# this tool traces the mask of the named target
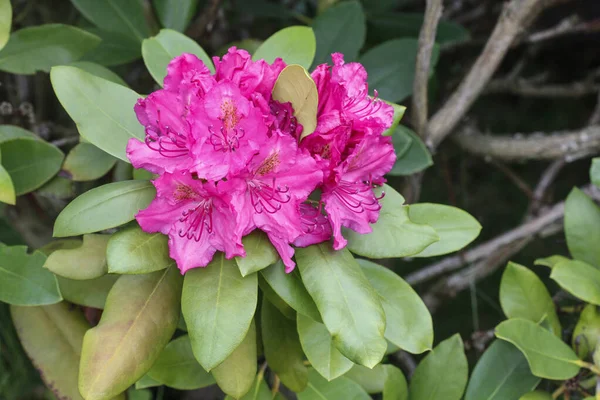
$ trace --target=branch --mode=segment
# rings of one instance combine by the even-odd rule
[[[600,30],[600,20],[596,19],[591,21],[582,22],[578,15],[573,15],[566,18],[555,26],[551,28],[530,34],[525,41],[528,43],[537,43],[570,34],[582,32],[591,33]]]
[[[412,104],[413,108],[412,112],[414,125],[418,134],[422,136],[427,123],[428,113],[428,104],[427,87],[429,76],[432,50],[435,42],[437,28],[442,12],[442,0],[427,0],[427,5],[424,18],[424,22],[420,31],[416,61],[415,74],[413,88]]]
[[[215,19],[220,6],[221,0],[211,0],[206,6],[202,13],[186,32],[187,36],[195,38],[200,38],[206,31],[210,31]]]

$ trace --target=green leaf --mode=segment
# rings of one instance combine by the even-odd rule
[[[194,358],[191,345],[190,340],[188,335],[184,335],[168,343],[148,372],[148,376],[161,384],[181,390],[192,390],[208,386],[215,383],[214,378],[203,369]]]
[[[516,399],[534,389],[540,383],[540,378],[532,375],[525,357],[515,346],[502,340],[495,340],[484,353],[477,363],[472,373],[465,395],[465,400],[495,400]]]
[[[31,254],[27,254],[27,246],[2,246],[0,249],[0,301],[10,304],[28,306],[53,304],[61,301],[62,297],[59,291],[58,284],[54,275],[42,267],[46,259],[45,255],[37,250]]]
[[[384,334],[386,324],[384,312],[378,295],[368,281],[352,254],[346,249],[335,252],[329,242],[296,249],[296,259],[305,287],[315,302],[325,324],[333,339],[334,344],[342,354],[354,362],[371,368],[381,361],[387,347]]]
[[[191,21],[198,7],[199,0],[179,0],[175,2],[168,0],[153,0],[153,5],[159,20],[163,27],[171,29],[180,32],[184,31]]]
[[[328,381],[319,375],[317,371],[313,369],[309,369],[308,378],[308,387],[303,392],[297,393],[298,400],[314,400],[318,399],[323,400],[371,400],[371,398],[359,384],[343,376],[331,381]]]
[[[577,364],[579,360],[574,352],[564,343],[552,333],[533,322],[523,319],[514,318],[503,322],[496,327],[495,333],[498,338],[509,342],[516,346],[524,355],[527,359],[531,372],[537,377],[555,380],[563,380],[568,379],[576,375],[580,369]]]
[[[362,388],[370,394],[380,393],[383,392],[386,380],[386,372],[383,364],[379,364],[372,369],[359,365],[355,364],[344,376],[359,384]]]
[[[77,60],[100,43],[101,39],[90,33],[73,26],[58,24],[47,24],[22,29],[13,33],[5,47],[0,52],[0,70],[17,74],[33,74],[38,71],[48,72],[52,66],[67,64]]]
[[[433,328],[431,316],[427,308],[417,293],[399,276],[387,268],[366,260],[357,260],[367,278],[378,294],[386,316],[386,323],[385,338],[394,344],[411,353],[418,354],[431,349],[433,345]]]
[[[212,62],[210,58],[202,48],[192,39],[178,32],[168,29],[162,29],[157,36],[144,40],[142,44],[142,53],[144,62],[150,73],[157,83],[162,86],[164,78],[167,74],[167,67],[172,59],[184,53],[188,53],[195,54],[209,69],[213,74],[215,70]]]
[[[175,263],[169,256],[168,237],[160,233],[146,233],[138,226],[132,226],[113,234],[108,244],[106,255],[108,264],[108,271],[112,273],[125,274],[141,274],[164,269]]]
[[[593,184],[598,187],[600,187],[600,157],[599,157],[592,159],[592,161],[590,169],[590,179]]]
[[[302,348],[312,367],[316,369],[321,375],[329,381],[338,377],[344,374],[351,369],[354,363],[341,354],[334,345],[332,338],[324,324],[315,321],[299,313],[297,315],[297,330]]]
[[[255,324],[253,320],[243,341],[223,362],[211,371],[218,385],[226,394],[238,399],[250,391],[254,383],[257,370],[257,337]]]
[[[413,204],[409,206],[409,217],[412,222],[428,225],[434,228],[439,237],[439,241],[435,242],[413,257],[431,257],[446,254],[457,251],[463,248],[473,241],[479,234],[482,228],[478,221],[468,213],[458,208],[445,205],[428,203]]]
[[[78,305],[100,309],[104,309],[107,297],[110,290],[118,278],[118,275],[108,274],[95,279],[85,280],[75,280],[57,276],[60,291],[65,300]]]
[[[124,1],[120,0],[71,0],[74,6],[89,20],[99,27],[108,31],[118,32],[136,38],[140,41],[149,36],[149,29],[145,18],[145,14],[142,3],[137,0]]]
[[[522,318],[537,323],[543,320],[547,320],[549,322],[552,332],[560,338],[562,334],[562,329],[556,312],[554,303],[548,291],[543,283],[534,272],[525,267],[515,263],[509,262],[503,274],[500,287],[500,303],[503,311],[508,318]]]
[[[0,144],[13,139],[22,138],[39,139],[39,137],[32,132],[29,131],[14,125],[0,125]]]
[[[106,259],[106,248],[111,235],[89,234],[83,236],[83,241],[80,247],[74,248],[56,250],[49,255],[44,265],[45,268],[60,276],[71,279],[80,280],[94,279],[105,275],[108,271]]]
[[[140,390],[132,388],[127,389],[127,400],[152,400],[153,398],[152,393],[150,390],[146,389],[140,389]]]
[[[52,67],[51,79],[54,90],[59,100],[69,115],[74,121],[80,134],[91,143],[108,153],[127,162],[126,144],[130,138],[137,138],[143,140],[145,136],[144,128],[137,120],[133,107],[141,96],[128,88],[95,76],[75,67],[67,66]]]
[[[263,372],[259,372],[250,391],[239,400],[274,400],[270,390],[268,386],[263,379]],[[228,395],[225,398],[225,400],[234,400],[234,398]]]
[[[324,12],[314,19],[313,24],[314,33],[316,38],[316,52],[313,67],[325,63],[332,64],[331,53],[339,52],[343,54],[346,62],[355,61],[361,48],[362,48],[366,37],[366,26],[365,15],[359,2],[355,0],[350,1],[344,1],[339,4],[329,8]]]
[[[570,259],[566,257],[559,255],[554,255],[549,257],[537,259],[534,261],[534,265],[539,265],[548,267],[552,269],[555,265],[562,261],[569,261]]]
[[[119,65],[133,61],[141,57],[141,47],[139,41],[135,38],[122,34],[114,32],[110,32],[95,28],[89,28],[87,31],[101,38],[102,42],[91,52],[87,53],[82,60],[93,62],[106,66],[110,66]]]
[[[271,64],[278,58],[282,58],[284,62],[288,65],[298,64],[306,69],[310,67],[314,59],[317,45],[315,35],[312,28],[303,26],[289,26],[277,32],[263,42],[254,53],[253,60],[257,60],[264,59],[267,63]]]
[[[11,316],[21,343],[30,358],[33,362],[45,384],[50,388],[58,398],[77,400],[83,400],[78,389],[78,376],[79,362],[84,334],[89,327],[82,313],[78,310],[71,307],[65,302],[53,305],[37,307],[27,307],[11,306]]]
[[[389,102],[385,102],[394,108],[394,113],[392,125],[381,134],[384,136],[392,136],[395,131],[399,125],[400,122],[407,108],[404,106]],[[400,157],[399,151],[396,147],[396,143],[394,140],[394,145],[396,152],[397,157]],[[408,142],[406,147],[408,149]]]
[[[0,163],[0,201],[8,204],[15,205],[16,201],[16,196],[14,186],[11,177]],[[1,158],[1,151],[0,156]]]
[[[242,277],[233,259],[227,260],[222,253],[217,253],[208,267],[192,269],[186,272],[185,276],[182,300],[182,311],[188,328],[195,357],[208,372],[223,362],[243,341],[251,324],[256,308],[258,291],[256,274]]]
[[[440,239],[433,228],[427,225],[416,224],[409,219],[408,206],[403,206],[404,198],[390,186],[384,184],[383,187],[375,190],[377,197],[381,196],[381,191],[386,194],[380,202],[382,206],[377,223],[371,226],[373,231],[368,234],[360,234],[348,229],[343,230],[345,236],[348,240],[348,247],[353,253],[370,258],[386,258],[410,256],[421,252],[428,246]]]
[[[246,257],[234,257],[242,276],[245,276],[263,269],[275,263],[279,258],[278,253],[272,245],[264,232],[256,230],[245,237],[242,240],[243,245],[246,252]]]
[[[161,383],[156,381],[155,380],[151,378],[146,374],[135,383],[135,388],[138,390],[152,387],[161,386]]]
[[[53,200],[65,200],[70,199],[75,196],[74,185],[73,181],[61,176],[56,175],[46,183],[36,190],[36,195],[47,198]]]
[[[128,87],[127,83],[118,75],[114,72],[106,67],[96,63],[88,61],[76,61],[69,65],[83,70],[91,74],[109,81],[119,84],[123,86]]]
[[[43,141],[26,138],[19,138],[3,142],[0,146],[0,156],[2,165],[12,180],[14,187],[16,196],[30,192],[40,187],[51,179],[60,169],[64,156],[62,152],[57,148]]]
[[[48,256],[55,251],[63,249],[74,249],[80,247],[83,241],[79,239],[59,239],[50,242],[43,246],[37,250],[41,252],[45,255]]]
[[[266,269],[261,270],[261,274],[268,285],[284,302],[297,312],[309,317],[316,321],[321,321],[321,317],[315,303],[306,289],[297,270],[293,270],[290,274],[285,273],[283,262],[279,261]]]
[[[296,320],[296,311],[287,304],[269,285],[265,280],[262,275],[258,275],[258,279],[259,287],[266,298],[287,318],[291,320]],[[316,305],[315,308],[316,311]]]
[[[383,400],[408,400],[408,386],[405,377],[400,369],[392,365],[383,365],[384,370],[386,375],[385,382],[383,390]]]
[[[79,143],[70,151],[66,158],[63,166],[63,170],[70,174],[72,181],[88,181],[97,179],[105,175],[116,164],[116,159],[93,145],[88,143]]]
[[[431,156],[425,145],[415,132],[403,125],[399,125],[394,136],[394,146],[397,152],[397,159],[392,170],[387,174],[391,176],[403,176],[410,175],[425,169],[433,164]]]
[[[12,8],[10,0],[0,0],[0,51],[5,46],[9,39],[11,29],[12,17]]]
[[[101,186],[84,193],[71,202],[57,217],[54,228],[54,237],[74,236],[86,233],[95,232],[115,227],[131,221],[139,210],[146,208],[155,196],[155,190],[151,183],[144,181],[122,181]]]
[[[463,343],[459,334],[456,334],[438,344],[425,358],[421,360],[412,377],[409,392],[409,396],[411,400],[422,400],[437,399],[443,396],[444,400],[461,400],[467,383],[468,375],[468,365],[466,357],[464,353]]]
[[[380,97],[393,102],[398,102],[402,101],[412,94],[418,44],[418,40],[414,39],[404,38],[402,39],[396,39],[385,42],[371,49],[361,56],[360,61],[364,66],[368,73],[369,88],[372,90],[377,90]],[[430,73],[432,73],[438,60],[439,52],[439,46],[435,44],[432,50]]]
[[[179,317],[182,280],[176,267],[165,270],[137,276],[125,275],[120,277],[110,291],[102,317],[98,325],[87,332],[84,339],[79,379],[79,390],[86,400],[96,400],[110,398],[124,391],[142,377],[151,367],[157,359],[175,331]]]
[[[307,384],[308,378],[308,372],[307,368],[304,364],[304,356],[300,342],[295,322],[288,319],[281,314],[277,308],[263,298],[261,312],[261,320],[262,338],[265,357],[269,366],[280,378],[283,384],[295,392],[300,392],[304,390]]]
[[[579,319],[573,331],[572,338],[572,347],[580,359],[586,359],[591,353],[595,352],[600,338],[600,313],[598,307],[592,304],[587,304],[582,311],[579,317]]]
[[[566,200],[565,205],[564,227],[568,248],[573,258],[587,263],[597,268],[600,268],[600,248],[597,243],[600,243],[600,209],[589,196],[577,188],[573,188]]]
[[[590,265],[580,261],[572,260],[558,262],[553,268],[550,277],[560,285],[563,289],[582,300],[596,305],[600,305],[600,271]]]
[[[535,391],[528,393],[520,397],[519,400],[553,400],[553,398],[551,394],[543,391]]]

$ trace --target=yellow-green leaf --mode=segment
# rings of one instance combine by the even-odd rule
[[[106,260],[106,249],[111,235],[89,234],[83,236],[83,241],[80,247],[75,248],[63,249],[57,250],[50,254],[45,262],[44,267],[56,274],[71,279],[80,280],[84,280],[97,278],[106,274],[108,270]]]
[[[12,16],[12,9],[10,0],[0,0],[0,50],[5,46],[8,41],[10,33],[11,28]]]
[[[266,234],[260,230],[256,230],[245,237],[242,240],[243,245],[246,252],[246,257],[234,257],[242,275],[245,276],[263,269],[275,263],[280,258],[277,252],[270,242]]]
[[[109,272],[123,274],[135,274],[146,273],[164,269],[175,263],[169,256],[168,237],[160,233],[147,233],[141,230],[140,226],[134,226],[122,230],[112,235],[108,243],[106,254]]]

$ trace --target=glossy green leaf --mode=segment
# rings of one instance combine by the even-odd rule
[[[254,381],[253,385],[249,392],[238,400],[273,400],[273,396],[268,386],[264,380],[263,373],[259,371],[259,373]],[[234,400],[234,398],[228,395],[225,398],[225,400]]]
[[[108,245],[106,254],[108,265],[108,271],[112,273],[127,274],[135,274],[146,273],[164,269],[171,265],[174,265],[174,261],[169,256],[168,237],[160,233],[146,233],[137,225],[122,230],[112,235]]]
[[[84,193],[71,202],[57,217],[54,228],[54,237],[74,236],[86,233],[95,232],[115,227],[131,221],[139,210],[146,208],[155,196],[155,189],[148,181],[122,181],[101,186]]]
[[[572,347],[580,359],[585,359],[597,349],[600,337],[600,313],[597,305],[587,304],[582,311],[572,334]]]
[[[552,332],[560,338],[562,334],[562,329],[556,312],[554,303],[549,293],[544,284],[535,273],[525,267],[515,263],[509,262],[503,274],[500,287],[500,303],[505,315],[509,318],[522,318],[537,323],[545,319],[550,325]]]
[[[344,374],[351,369],[354,363],[341,354],[334,345],[332,338],[324,324],[315,321],[310,318],[298,313],[297,316],[297,329],[300,341],[305,354],[312,367],[316,369],[321,375],[329,381],[338,377]]]
[[[391,136],[396,130],[406,110],[406,106],[399,105],[394,103],[386,102],[388,104],[392,106],[394,110],[393,121],[391,126],[382,133],[383,136]],[[400,154],[394,145],[397,157],[400,157]]]
[[[93,145],[88,143],[79,143],[70,151],[66,158],[63,166],[63,170],[70,174],[72,181],[88,181],[97,179],[105,175],[116,164],[116,159],[112,156]]]
[[[36,307],[27,307],[11,306],[12,319],[21,343],[29,357],[40,372],[40,376],[48,387],[52,389],[57,398],[62,398],[74,400],[83,400],[78,389],[78,369],[84,335],[89,326],[81,312],[65,303],[61,303],[53,305]]]
[[[553,398],[551,394],[543,391],[535,391],[528,393],[520,397],[519,400],[553,400]]]
[[[73,26],[58,24],[48,24],[21,29],[11,34],[9,41],[0,52],[0,70],[17,74],[33,74],[37,71],[49,71],[52,66],[68,64],[79,59],[87,52],[91,50],[100,43],[100,38],[90,33]]]
[[[93,62],[105,66],[112,66],[119,65],[133,61],[141,57],[141,47],[139,41],[135,38],[120,33],[107,31],[95,28],[90,28],[86,30],[94,34],[102,39],[101,43],[91,52],[87,53],[81,60]]]
[[[418,354],[431,349],[433,345],[433,328],[431,316],[427,308],[417,293],[399,276],[387,268],[366,260],[357,260],[367,278],[378,294],[386,316],[386,323],[385,338],[394,344],[411,353]]]
[[[226,394],[238,399],[250,391],[255,381],[255,377],[257,370],[257,336],[255,323],[252,321],[245,338],[239,346],[219,365],[211,371],[220,389],[224,391]]]
[[[120,0],[71,0],[74,6],[89,20],[99,27],[108,31],[118,32],[136,38],[140,41],[149,36],[149,29],[145,17],[143,5],[141,1],[133,0],[126,1]]]
[[[425,145],[415,132],[403,125],[399,125],[394,136],[394,146],[397,152],[397,159],[392,170],[387,174],[393,176],[406,176],[423,170],[432,165],[433,163],[431,156]],[[401,147],[402,152],[399,151]]]
[[[553,268],[550,277],[560,285],[563,289],[580,299],[596,305],[600,305],[600,271],[589,264],[580,261],[572,260],[558,262]]]
[[[263,231],[256,230],[245,237],[242,240],[243,245],[246,252],[246,257],[235,257],[236,262],[242,275],[245,276],[263,269],[275,263],[280,258],[277,252],[270,242],[267,236]]]
[[[64,299],[72,303],[87,307],[99,309],[104,309],[107,297],[110,290],[118,278],[118,275],[108,274],[95,279],[85,280],[75,280],[57,276],[60,291]]]
[[[304,285],[316,304],[325,324],[333,339],[334,344],[342,354],[354,362],[371,368],[381,361],[388,344],[383,337],[386,325],[384,312],[378,295],[370,284],[360,267],[350,252],[346,249],[334,251],[329,242],[296,249],[296,259]]]
[[[324,378],[314,369],[309,369],[308,378],[308,386],[303,392],[297,393],[298,400],[371,400],[371,398],[359,384],[343,376],[329,382]]]
[[[12,8],[10,0],[0,0],[0,51],[5,46],[9,39],[11,29],[12,21]]]
[[[573,189],[566,199],[565,206],[564,227],[568,247],[572,257],[576,259],[587,263],[597,268],[600,268],[600,248],[597,243],[600,243],[600,209],[588,195],[576,188]]]
[[[95,400],[110,398],[122,392],[141,378],[151,367],[157,359],[175,331],[179,317],[182,280],[179,272],[174,266],[166,270],[137,276],[125,275],[120,277],[110,291],[102,317],[98,325],[87,332],[84,339],[79,379],[79,390],[86,400]]]
[[[305,287],[297,270],[293,270],[290,274],[285,273],[283,262],[279,261],[266,269],[261,270],[261,275],[272,290],[288,305],[295,311],[311,318],[316,321],[321,321],[321,317],[313,299],[311,297]]]
[[[214,74],[214,67],[210,57],[206,53],[194,40],[178,32],[168,29],[163,29],[157,36],[144,40],[142,44],[142,53],[144,62],[150,73],[158,84],[163,85],[163,80],[167,73],[167,66],[172,59],[184,53],[188,53],[195,54]]]
[[[39,139],[39,137],[32,132],[14,125],[0,125],[0,144],[13,139],[22,138]]]
[[[174,2],[170,0],[153,0],[153,3],[157,16],[163,27],[171,29],[180,32],[184,31],[191,21],[198,7],[199,0],[181,0]]]
[[[215,383],[214,378],[202,368],[194,358],[190,341],[189,336],[184,335],[168,343],[150,369],[147,374],[149,377],[162,384],[170,387],[182,390],[192,390],[208,386]]]
[[[310,67],[314,59],[317,45],[315,35],[312,28],[303,26],[291,26],[278,31],[262,43],[254,53],[253,60],[263,59],[269,64],[273,63],[275,59],[280,58],[288,65],[298,64],[306,69]]]
[[[551,332],[533,322],[524,319],[514,318],[503,322],[496,327],[495,332],[496,336],[501,339],[509,342],[516,346],[524,355],[527,359],[531,372],[537,377],[556,380],[562,380],[571,378],[577,374],[579,370],[578,364],[579,360],[574,352],[564,343]]]
[[[502,340],[495,340],[484,353],[478,361],[472,373],[465,395],[465,400],[495,400],[516,399],[536,388],[541,379],[533,375],[530,370],[526,359],[520,351],[513,345]]]
[[[439,237],[439,241],[435,242],[413,257],[431,257],[446,254],[460,250],[476,239],[482,228],[478,221],[468,213],[458,208],[445,205],[428,203],[417,203],[409,206],[409,216],[410,220],[418,224],[425,224],[433,227]]]
[[[296,320],[296,311],[287,304],[269,285],[262,276],[263,275],[258,275],[258,279],[259,287],[266,298],[287,318],[291,320]]]
[[[42,267],[46,259],[45,255],[38,251],[28,254],[26,246],[5,246],[0,248],[0,301],[10,304],[28,306],[53,304],[61,301],[62,297],[59,290],[58,284],[54,275]]]
[[[0,146],[0,152],[1,164],[9,175],[13,183],[16,196],[24,194],[32,191],[40,187],[59,172],[64,156],[62,152],[54,146],[43,141],[26,138],[18,138],[3,142]]]
[[[353,253],[370,258],[386,258],[410,256],[421,252],[428,246],[440,239],[433,228],[427,225],[416,224],[409,219],[408,206],[403,206],[404,198],[390,186],[384,184],[383,187],[375,190],[377,197],[381,196],[382,191],[386,194],[380,202],[382,206],[377,223],[372,225],[373,233],[365,234],[360,234],[348,229],[343,230],[345,236],[348,240],[348,247]]]
[[[317,45],[315,57],[313,63],[313,67],[325,63],[332,64],[331,54],[337,52],[344,54],[344,58],[346,62],[355,61],[361,48],[362,48],[366,37],[366,25],[365,16],[360,3],[355,0],[342,2],[328,9],[313,20],[313,27]]]
[[[402,38],[404,39],[396,39],[385,42],[371,49],[361,56],[360,61],[367,70],[369,79],[369,88],[372,90],[377,90],[380,97],[393,102],[400,102],[412,94],[418,44],[418,39]],[[434,45],[431,58],[431,72],[433,72],[439,55],[439,45]]]
[[[557,264],[562,261],[569,261],[570,259],[566,257],[559,255],[554,255],[549,257],[537,259],[534,261],[534,265],[538,265],[545,266],[552,268]]]
[[[110,81],[119,84],[123,86],[128,87],[127,83],[118,75],[116,73],[102,65],[93,62],[87,61],[76,61],[69,65],[83,70],[91,74],[96,76]]]
[[[133,107],[141,96],[127,87],[111,82],[88,73],[78,68],[70,66],[61,66],[52,68],[51,79],[54,90],[60,102],[75,123],[80,134],[91,143],[108,153],[127,162],[126,145],[130,138],[137,138],[143,140],[145,136],[144,128],[137,120]]]
[[[409,398],[412,400],[422,400],[437,399],[442,397],[446,400],[460,400],[464,393],[468,377],[468,363],[465,355],[461,338],[458,334],[456,334],[438,344],[418,365],[411,379],[409,391]]]
[[[106,248],[111,235],[89,234],[83,236],[83,241],[80,247],[75,248],[63,249],[57,250],[50,254],[45,262],[44,267],[56,274],[70,279],[81,280],[93,279],[105,275],[108,271],[106,259]]]
[[[275,307],[263,298],[261,313],[261,320],[262,338],[265,357],[269,366],[280,378],[283,384],[295,392],[300,392],[304,390],[307,384],[308,378],[308,372],[307,368],[304,364],[304,356],[300,342],[295,321],[289,320]]]
[[[242,277],[234,260],[227,260],[222,253],[217,253],[208,267],[192,269],[186,272],[182,300],[182,310],[188,329],[195,357],[208,372],[223,362],[243,341],[251,324],[256,308],[258,291],[256,274],[252,274],[246,277]]]
[[[16,196],[14,186],[11,177],[0,163],[0,202],[2,202],[13,205],[16,203]],[[1,151],[0,156],[1,158]]]
[[[600,157],[595,157],[597,158],[592,159],[592,161],[589,174],[590,174],[590,179],[593,184],[598,187],[600,187]]]

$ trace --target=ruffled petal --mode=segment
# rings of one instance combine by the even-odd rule
[[[326,241],[330,239],[332,235],[332,231],[330,222],[326,215],[323,215],[317,208],[305,203],[300,205],[301,222],[303,231],[301,235],[294,240],[293,244],[298,247],[305,247]]]

